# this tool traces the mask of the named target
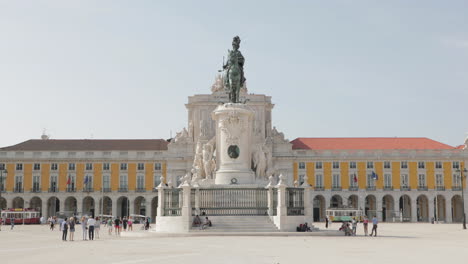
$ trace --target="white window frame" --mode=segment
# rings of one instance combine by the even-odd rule
[[[405,173],[400,175],[400,181],[401,187],[408,188],[409,188],[409,178],[408,174]]]
[[[137,182],[136,181],[137,187],[137,189],[144,189],[145,187],[145,178],[144,174],[137,174],[136,180]]]
[[[340,167],[340,162],[338,161],[333,161],[332,164],[332,169],[339,169]]]
[[[444,187],[444,175],[440,173],[436,174],[436,187]]]
[[[307,167],[306,166],[305,162],[298,162],[298,168],[299,170],[303,170]]]
[[[324,187],[323,182],[323,174],[316,174],[315,177],[315,184],[317,188],[322,188]]]
[[[128,188],[128,175],[126,174],[120,174],[119,177],[119,188],[123,189],[124,188]]]
[[[340,174],[336,173],[332,174],[332,188],[340,188],[341,186],[341,179]]]
[[[323,168],[323,162],[319,161],[315,163],[315,169],[320,170],[324,169]]]
[[[408,169],[408,162],[406,161],[401,161],[400,164],[400,168],[403,169]]]
[[[427,183],[426,174],[422,173],[421,173],[419,174],[418,175],[418,187],[423,187],[423,188],[427,187]]]
[[[388,173],[384,174],[384,188],[391,188],[393,187],[392,182],[392,174]]]
[[[103,183],[102,185],[104,189],[110,189],[111,183],[111,175],[109,174],[103,174],[102,177],[102,183]]]

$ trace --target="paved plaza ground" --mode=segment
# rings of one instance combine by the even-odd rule
[[[120,264],[135,263],[202,263],[206,264],[217,263],[266,263],[271,264],[282,263],[370,263],[448,263],[468,263],[468,231],[461,230],[461,224],[392,224],[384,223],[379,225],[379,237],[364,237],[361,224],[358,228],[358,237],[316,236],[178,236],[174,237],[141,231],[138,224],[134,233],[119,237],[102,232],[101,238],[94,241],[81,241],[81,228],[78,226],[74,242],[61,242],[61,234],[58,230],[51,232],[47,226],[25,226],[17,225],[12,232],[8,226],[3,226],[0,235],[0,263],[60,263],[64,264],[81,263],[116,263]],[[334,223],[330,229],[337,229],[340,224]],[[316,225],[324,230],[323,223]]]

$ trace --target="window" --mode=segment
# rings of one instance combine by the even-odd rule
[[[425,167],[425,162],[421,161],[419,161],[418,164],[418,168],[420,169],[424,169]]]
[[[392,179],[391,174],[384,174],[384,188],[391,188],[392,186]]]
[[[5,164],[4,163],[0,163],[0,170],[3,171],[5,170]]]
[[[58,170],[58,164],[56,163],[51,163],[51,170],[54,171]]]
[[[460,168],[460,164],[459,161],[454,161],[452,165],[453,168],[455,169],[459,169]]]
[[[358,182],[358,178],[356,173],[353,173],[349,175],[349,179],[350,181],[349,180],[350,187],[357,187]]]
[[[407,188],[409,187],[408,174],[401,174],[401,187]]]
[[[121,174],[119,178],[119,185],[121,189],[124,189],[128,187],[128,180],[127,175],[123,174]]]
[[[144,176],[143,174],[139,174],[138,176],[137,174],[137,189],[144,189]]]
[[[153,187],[155,188],[159,186],[161,182],[161,175],[154,175],[154,185]]]
[[[406,161],[402,161],[401,164],[401,169],[407,169],[408,167],[408,162]]]
[[[304,182],[304,179],[305,175],[299,175],[298,183],[300,187]]]
[[[67,185],[67,189],[71,190],[75,190],[76,184],[76,176],[74,175],[69,175],[68,177],[70,180],[70,184]],[[67,180],[68,182],[68,179]]]
[[[40,169],[41,166],[40,165],[42,164],[38,163],[34,163],[33,168],[35,171],[41,170]]]
[[[68,170],[70,171],[74,171],[75,169],[75,163],[69,163],[68,166]]]
[[[127,170],[127,163],[121,163],[120,166],[120,170],[125,171]]]
[[[442,162],[438,161],[435,163],[435,168],[438,169],[442,169]]]
[[[367,169],[373,169],[374,167],[374,166],[373,162],[367,162]]]
[[[33,192],[37,192],[40,191],[40,175],[34,175],[33,178],[33,184],[32,188]]]
[[[21,163],[17,163],[16,166],[16,170],[18,171],[22,171],[23,169],[23,164]]]
[[[418,177],[418,186],[420,187],[424,187],[422,188],[426,187],[426,178],[425,176],[427,175],[423,174],[419,174]]]
[[[93,175],[88,174],[88,175],[85,176],[84,180],[84,184],[83,188],[89,190],[93,188]]]
[[[459,173],[455,174],[453,174],[453,187],[461,187],[461,178]]]
[[[110,169],[110,164],[108,163],[103,163],[103,170],[105,171],[109,171]]]
[[[352,169],[356,169],[357,165],[356,167],[356,162],[350,162],[349,164],[349,168]]]
[[[436,187],[443,187],[444,185],[444,183],[443,174],[436,174]]]
[[[367,186],[370,187],[375,187],[375,179],[373,177],[372,173],[368,174],[367,175]]]
[[[340,175],[338,174],[333,174],[332,177],[332,188],[339,188],[341,186],[340,183]]]
[[[322,162],[316,162],[315,167],[317,169],[322,169],[323,167],[321,166],[323,166]]]
[[[316,187],[321,188],[323,187],[323,178],[322,174],[317,174],[315,177]]]
[[[103,189],[108,189],[106,190],[110,189],[110,175],[106,174],[104,175],[103,176]]]
[[[58,176],[56,175],[51,175],[50,178],[50,190],[51,192],[55,192],[59,190],[57,190],[58,184]]]
[[[334,161],[332,164],[332,168],[335,169],[339,169],[339,162]]]
[[[305,169],[305,163],[303,162],[299,162],[298,165],[299,169]]]
[[[22,192],[23,188],[23,177],[22,175],[18,175],[16,176],[15,177],[15,190],[13,191],[18,192]]]
[[[156,171],[160,171],[161,169],[161,163],[155,163],[155,166],[154,167]]]
[[[0,191],[5,191],[5,187],[6,185],[5,186],[6,181],[6,177],[4,175],[2,178],[1,176],[0,183]]]
[[[389,161],[385,161],[384,164],[384,169],[390,169],[391,167],[391,163]]]
[[[88,172],[89,171],[93,170],[93,164],[91,163],[86,163],[85,168]]]
[[[139,163],[137,164],[137,168],[139,171],[143,171],[145,167],[144,164],[145,163]]]

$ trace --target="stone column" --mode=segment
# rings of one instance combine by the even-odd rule
[[[382,222],[383,218],[383,202],[381,198],[376,196],[376,215],[379,222]]]
[[[446,217],[446,223],[452,223],[452,206],[451,197],[447,196],[445,197],[446,203],[445,207]]]
[[[182,196],[183,202],[181,210],[181,214],[183,222],[183,230],[188,232],[191,226],[192,213],[191,204],[191,188],[190,184],[186,181],[181,185],[182,192],[183,192]]]
[[[5,209],[12,208],[13,208],[13,198],[9,197],[11,198],[4,197],[6,200],[7,205],[6,203],[7,208]]]
[[[311,200],[311,187],[309,183],[308,182],[308,178],[306,174],[304,177],[304,182],[301,186],[303,189],[304,187],[304,198],[303,196],[304,202],[304,212],[305,222],[313,222],[313,203]]]
[[[45,200],[41,200],[41,216],[42,216],[47,219],[48,217],[47,213],[47,209],[48,205],[47,200],[43,201]]]
[[[65,199],[67,198],[61,198],[59,201],[59,210],[60,212],[64,212],[65,210]],[[77,208],[79,203],[80,205],[80,201],[78,198],[77,201]]]
[[[411,222],[415,223],[416,221],[417,223],[417,199],[412,197],[411,200]]]
[[[76,211],[79,215],[80,211],[83,215],[84,212],[83,203],[83,197],[79,196],[74,198],[76,198]],[[65,206],[63,210],[62,207],[62,202],[60,199],[60,211],[64,211],[65,210]]]
[[[115,217],[119,216],[116,214],[118,213],[117,208],[118,207],[117,202],[118,199],[112,199],[111,197],[112,201],[112,210],[111,214]]]
[[[269,216],[273,216],[273,191],[277,191],[273,189],[273,186],[269,186],[265,188],[269,189],[268,190],[268,214]]]
[[[128,204],[129,202],[128,207],[129,205],[128,213],[128,217],[131,213],[132,214],[136,213],[134,211],[134,199],[130,199],[128,196],[127,200],[128,198]]]
[[[278,199],[277,216],[287,216],[286,196],[286,190],[287,186],[284,182],[283,176],[281,174],[280,176],[280,181],[278,185],[277,186],[278,195]]]
[[[195,195],[195,210],[197,215],[200,215],[200,189],[198,188],[196,188]]]
[[[162,182],[157,188],[158,192],[158,202],[157,213],[157,217],[161,217],[164,216],[164,203],[165,199],[164,194],[165,187]]]

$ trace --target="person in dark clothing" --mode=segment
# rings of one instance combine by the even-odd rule
[[[61,226],[63,234],[62,235],[62,239],[63,241],[67,241],[68,226],[69,228],[68,222],[69,221],[65,220],[62,222],[62,226]]]
[[[115,233],[116,235],[120,235],[120,219],[118,218],[117,217],[114,221]]]
[[[126,217],[124,217],[122,222],[123,224],[123,230],[126,231],[127,227],[128,221]]]

